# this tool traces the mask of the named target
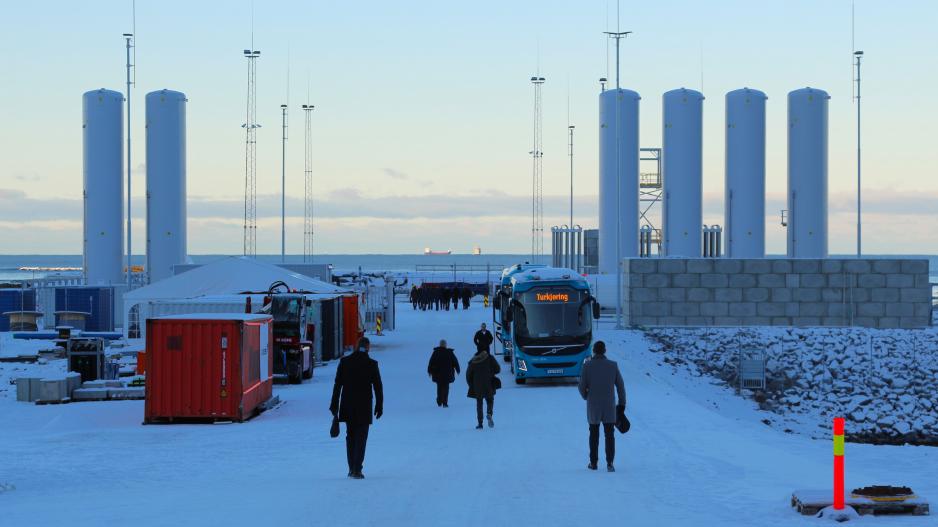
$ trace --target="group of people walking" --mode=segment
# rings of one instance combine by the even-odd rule
[[[346,422],[346,448],[350,479],[364,479],[362,471],[369,428],[373,418],[380,419],[383,413],[383,388],[377,361],[369,357],[370,341],[363,337],[359,342],[354,353],[340,360],[335,379],[330,410],[337,422]],[[616,362],[605,357],[606,347],[604,342],[598,340],[593,346],[593,356],[583,364],[577,390],[586,402],[589,437],[589,456],[588,469],[597,470],[600,425],[603,430],[607,472],[614,472],[615,444],[614,429],[623,425],[626,400],[624,382]],[[502,386],[498,376],[502,368],[490,352],[494,338],[484,322],[472,338],[477,352],[469,359],[465,374],[468,387],[467,396],[476,402],[477,429],[482,431],[485,421],[489,428],[494,428],[494,400],[496,391]],[[450,386],[462,371],[453,348],[448,347],[446,340],[441,340],[430,356],[427,373],[436,385],[436,402],[439,407],[448,408]]]
[[[458,309],[460,301],[464,310],[469,308],[471,299],[474,295],[470,287],[464,284],[454,284],[451,288],[440,284],[424,283],[419,286],[413,284],[409,297],[414,310],[418,309],[422,311],[433,310],[450,310],[450,303],[454,311]]]

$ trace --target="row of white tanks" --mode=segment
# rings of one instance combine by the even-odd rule
[[[616,232],[620,239],[619,257],[639,256],[640,183],[639,178],[639,93],[625,89],[611,89],[600,93],[600,166],[599,239],[600,273],[614,273],[616,269]],[[743,88],[726,93],[725,190],[725,236],[726,258],[761,258],[765,256],[765,203],[766,95],[758,90]],[[703,95],[698,91],[681,88],[663,94],[662,153],[661,166],[663,182],[662,233],[662,257],[702,257],[702,183]],[[799,258],[825,258],[828,254],[827,224],[828,94],[822,90],[805,88],[788,93],[788,218],[787,255]],[[617,221],[616,210],[623,211]]]
[[[83,195],[84,199],[83,264],[85,283],[91,286],[124,283],[124,237],[123,94],[113,90],[99,89],[83,94]],[[154,282],[172,275],[173,265],[185,263],[187,257],[186,242],[186,179],[185,94],[170,90],[159,90],[147,94],[145,100],[146,146],[146,269],[149,282]]]

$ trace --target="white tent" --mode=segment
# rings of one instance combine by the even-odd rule
[[[351,291],[346,289],[254,259],[245,257],[227,257],[196,268],[124,294],[124,333],[126,337],[131,326],[136,324],[137,320],[132,320],[131,313],[135,306],[165,302],[194,302],[201,301],[219,303],[222,298],[228,297],[228,304],[244,305],[243,295],[266,292],[272,283],[282,280],[292,290],[312,295],[337,296]],[[139,314],[141,310],[138,306],[134,313]]]

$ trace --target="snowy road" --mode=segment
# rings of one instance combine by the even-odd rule
[[[386,393],[385,415],[371,428],[363,481],[347,480],[343,438],[330,439],[328,405],[335,365],[319,369],[310,384],[274,388],[286,404],[245,424],[142,426],[143,403],[138,401],[35,406],[0,397],[0,484],[13,484],[17,489],[0,493],[0,525],[101,525],[119,522],[142,525],[566,525],[803,525],[817,522],[797,515],[788,506],[788,497],[795,488],[828,488],[831,462],[831,443],[783,433],[764,425],[753,405],[704,380],[672,375],[670,367],[659,365],[639,333],[601,331],[625,376],[633,431],[618,438],[617,473],[587,472],[585,408],[573,385],[515,385],[506,370],[495,404],[495,429],[475,430],[474,401],[466,398],[463,378],[454,383],[448,410],[435,406],[435,388],[425,373],[430,350],[441,337],[447,339],[464,365],[472,351],[471,337],[480,322],[492,320],[489,312],[477,305],[468,311],[414,313],[404,304],[399,307],[398,330],[374,339],[372,356],[379,361]],[[924,496],[938,499],[937,450],[925,447],[879,447],[847,445],[847,488],[876,483],[908,484]],[[871,525],[927,525],[932,518],[887,518],[865,519]]]

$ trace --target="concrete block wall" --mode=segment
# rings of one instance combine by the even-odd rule
[[[857,326],[879,328],[918,328],[930,325],[932,306],[928,259],[735,259],[632,258],[623,260],[623,312],[630,325],[659,326],[743,326],[766,325],[795,326]]]

